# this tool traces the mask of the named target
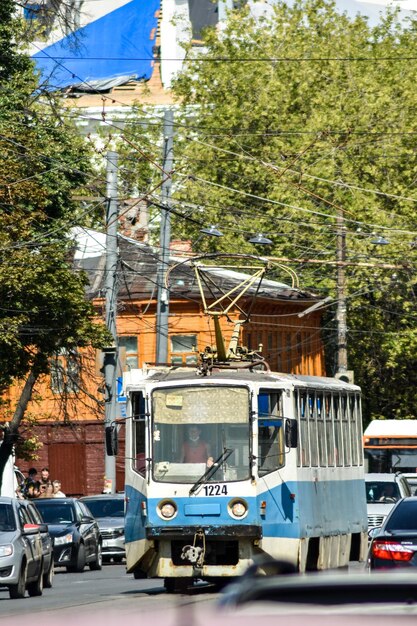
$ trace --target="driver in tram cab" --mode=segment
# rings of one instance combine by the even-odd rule
[[[182,455],[181,462],[186,463],[206,463],[207,467],[211,467],[214,462],[213,458],[211,454],[209,444],[204,441],[200,438],[201,430],[198,426],[190,426],[187,430],[187,440],[183,443],[182,450]]]

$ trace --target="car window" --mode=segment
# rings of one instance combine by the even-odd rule
[[[121,498],[115,498],[111,499],[103,498],[98,499],[89,499],[86,503],[92,514],[95,518],[116,517],[124,517],[124,500]]]
[[[58,499],[57,502],[45,501],[37,500],[36,505],[42,516],[46,524],[67,524],[75,521],[75,514],[73,506],[71,502],[60,502]]]
[[[76,502],[75,504],[77,511],[77,519],[79,519],[79,520],[83,517],[87,516],[88,517],[92,517],[91,513],[90,512],[85,505],[81,502]]]
[[[366,493],[367,503],[372,503],[380,501],[385,498],[389,498],[393,501],[398,500],[401,496],[400,491],[398,486],[395,482],[381,481],[366,481]]]
[[[40,524],[44,523],[39,512],[33,504],[29,503],[26,507],[28,514],[31,519],[33,523]]]
[[[24,505],[20,506],[18,511],[20,524],[23,529],[24,524],[32,524],[33,522],[28,514]]]
[[[417,508],[417,500],[406,500],[399,503],[392,513],[387,522],[386,529],[390,531],[401,530],[416,530]]]
[[[16,524],[12,506],[2,503],[0,506],[0,531],[4,532],[11,531],[16,531]]]

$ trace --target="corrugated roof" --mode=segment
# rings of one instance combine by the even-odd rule
[[[131,300],[156,299],[157,289],[158,250],[146,244],[132,240],[119,234],[119,247],[120,263],[118,291],[118,298],[122,300]],[[198,283],[193,268],[187,260],[170,257],[169,287],[171,298],[186,299],[200,302],[200,293]],[[284,283],[267,279],[262,282],[257,294],[257,299],[276,300],[311,301],[317,299],[311,293],[294,288]],[[76,265],[86,271],[89,277],[88,295],[90,299],[103,297],[104,291],[105,269],[105,252],[99,256],[76,259]],[[206,297],[217,298],[223,292],[231,289],[240,283],[247,274],[241,272],[228,269],[211,268],[207,265],[203,272],[209,274],[214,284],[212,294],[207,288]],[[247,296],[252,297],[257,291],[256,284],[247,291]]]

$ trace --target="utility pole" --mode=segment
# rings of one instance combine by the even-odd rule
[[[106,224],[106,273],[105,277],[106,313],[106,325],[112,336],[113,340],[112,345],[104,349],[105,399],[105,429],[104,433],[106,441],[106,428],[115,426],[116,412],[117,378],[117,331],[116,324],[117,302],[117,271],[118,253],[117,238],[118,224],[117,169],[118,155],[114,152],[107,152],[107,159],[106,191],[107,199]],[[116,457],[108,455],[105,447],[105,465],[104,490],[115,493],[116,485]]]
[[[346,228],[344,222],[344,217],[343,210],[339,208],[336,221],[337,229],[337,312],[336,316],[337,324],[337,374],[340,375],[346,374],[347,370],[347,321],[346,298]]]
[[[156,362],[161,363],[167,362],[168,356],[168,333],[169,311],[169,291],[166,285],[166,275],[169,263],[171,230],[171,215],[170,211],[171,203],[171,195],[173,160],[173,110],[166,109],[164,117],[163,162],[163,172],[164,180],[161,190],[161,197],[162,205],[167,208],[162,209],[160,232],[160,251],[157,274],[157,302],[156,325]]]

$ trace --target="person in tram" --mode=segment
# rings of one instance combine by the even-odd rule
[[[182,450],[182,455],[181,462],[186,463],[206,463],[207,467],[212,467],[214,460],[211,454],[210,447],[208,443],[201,439],[201,429],[197,426],[192,425],[187,429],[187,440],[183,443]]]

